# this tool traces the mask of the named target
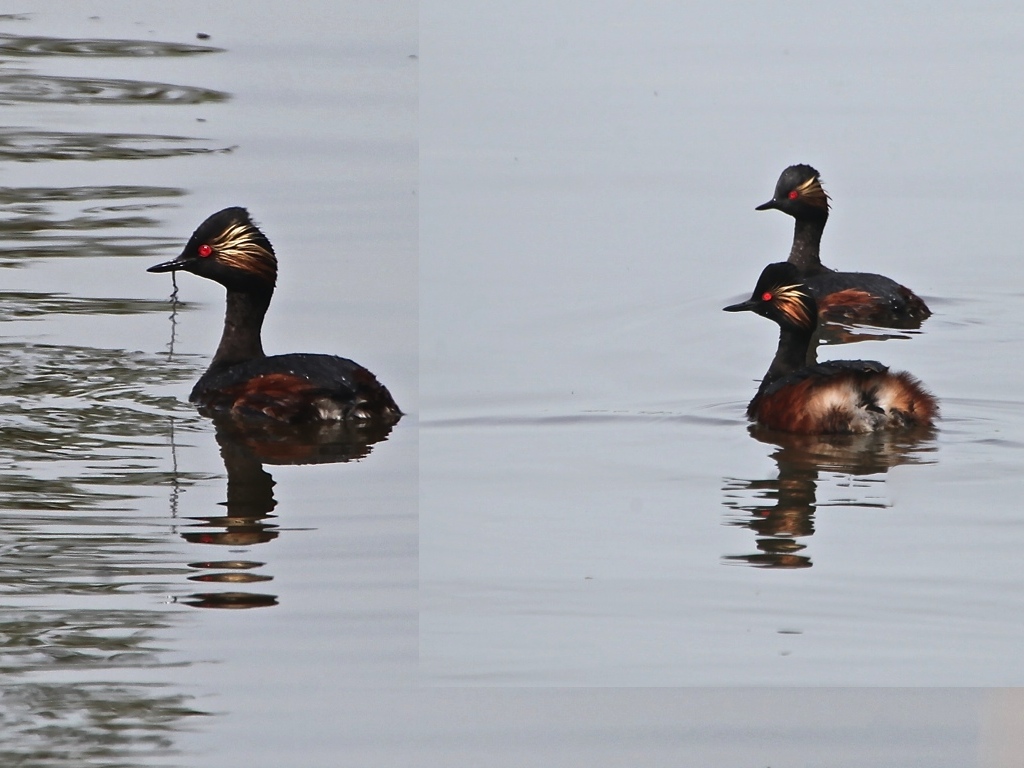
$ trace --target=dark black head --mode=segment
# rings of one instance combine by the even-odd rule
[[[724,310],[729,312],[752,311],[774,321],[785,328],[813,331],[817,323],[817,304],[800,277],[797,268],[789,262],[772,263],[765,267],[749,300],[725,307]]]
[[[785,169],[778,180],[773,198],[769,201],[756,207],[757,210],[777,209],[797,218],[827,218],[829,209],[829,198],[822,186],[819,172],[810,165],[792,165]]]
[[[196,229],[180,255],[174,260],[148,268],[148,272],[164,272],[183,270],[218,282],[231,290],[268,290],[272,292],[276,282],[277,264],[272,245],[252,221],[246,209],[241,207],[230,207],[211,215]]]

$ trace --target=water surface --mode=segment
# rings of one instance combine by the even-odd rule
[[[1024,443],[1024,402],[1020,399],[1019,247],[1012,223],[1022,194],[1018,129],[1024,112],[1008,81],[1021,62],[1019,12],[1007,5],[923,15],[885,6],[843,11],[722,6],[700,12],[646,2],[626,14],[609,9],[530,7],[497,17],[450,2],[430,13],[422,90],[422,268],[421,667],[426,678],[441,685],[710,686],[1017,685],[1024,681],[1022,603],[1021,447]],[[742,413],[774,351],[777,329],[763,318],[722,313],[721,307],[748,296],[763,265],[787,256],[793,220],[777,212],[756,212],[785,166],[799,161],[820,169],[833,206],[822,247],[825,264],[890,274],[923,295],[936,312],[918,332],[821,349],[822,358],[873,358],[918,375],[942,399],[943,419],[935,434],[879,440],[805,440],[750,434]]]
[[[842,12],[718,5],[697,15],[674,4],[520,6],[493,12],[462,4],[364,3],[281,5],[95,3],[0,17],[4,119],[0,131],[0,315],[3,625],[3,765],[620,765],[1017,766],[1020,696],[1009,690],[861,688],[866,685],[1019,685],[1020,403],[1014,214],[1018,206],[1020,12],[1007,6],[908,13],[882,5]],[[826,349],[823,355],[869,355],[915,372],[942,397],[945,418],[934,436],[878,441],[765,440],[748,432],[741,413],[769,359],[775,330],[759,318],[727,316],[719,308],[748,293],[763,263],[786,255],[792,223],[777,213],[754,213],[788,162],[817,164],[836,203],[824,244],[831,264],[889,272],[922,293],[937,312],[913,337]],[[222,289],[182,274],[172,308],[170,280],[143,271],[175,253],[205,215],[232,204],[247,204],[277,247],[283,272],[264,336],[267,349],[341,352],[373,368],[409,413],[383,441],[357,446],[339,436],[237,435],[200,417],[183,399],[212,354],[222,321]],[[419,471],[418,359],[424,394],[423,474]],[[424,39],[423,75],[418,84],[417,31]],[[417,177],[417,134],[422,138],[422,194]]]
[[[310,5],[303,19],[273,7],[174,5],[91,2],[68,10],[0,17],[0,102],[5,106],[0,135],[2,379],[0,461],[5,689],[0,704],[4,765],[254,765],[246,740],[291,746],[299,764],[324,764],[317,746],[295,752],[292,731],[315,711],[334,708],[360,688],[408,684],[415,679],[417,655],[416,389],[415,12],[408,4]],[[147,266],[175,257],[194,228],[213,210],[247,205],[277,248],[282,274],[263,338],[268,351],[336,352],[363,362],[385,381],[408,414],[389,434],[354,441],[344,434],[240,433],[199,416],[185,398],[216,346],[223,317],[223,288],[186,274],[173,281],[144,272]],[[225,734],[249,733],[240,743]]]

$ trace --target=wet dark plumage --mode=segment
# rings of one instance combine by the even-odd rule
[[[227,292],[225,322],[221,340],[210,366],[193,388],[189,399],[202,409],[217,413],[228,413],[242,418],[257,417],[295,423],[323,420],[359,421],[382,420],[393,424],[403,415],[390,394],[369,370],[348,359],[330,355],[298,353],[268,356],[262,351],[261,326],[275,287],[278,263],[270,242],[256,226],[244,208],[232,207],[213,214],[196,230],[177,259],[150,267],[150,272],[187,271],[223,284]]]
[[[829,198],[821,183],[820,174],[812,166],[800,164],[787,167],[780,176],[772,199],[759,206],[757,210],[777,209],[795,218],[794,237],[788,262],[795,265],[817,302],[821,318],[827,322],[850,323],[866,323],[879,326],[899,328],[917,328],[932,313],[923,300],[906,287],[883,275],[859,272],[838,272],[822,265],[820,258],[820,242],[829,214]]]

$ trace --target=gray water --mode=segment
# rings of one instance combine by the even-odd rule
[[[2,666],[0,764],[25,766],[530,765],[1010,766],[1020,764],[1020,695],[995,687],[1020,685],[1020,403],[1013,220],[1020,195],[1016,81],[1024,23],[1010,6],[907,13],[881,5],[844,13],[722,4],[697,13],[673,4],[522,4],[501,8],[465,3],[89,3],[63,7],[0,7],[0,286]],[[764,442],[749,434],[741,413],[772,353],[775,329],[759,318],[724,315],[720,307],[748,293],[761,266],[786,255],[792,223],[779,213],[754,213],[788,162],[816,164],[835,203],[823,246],[829,264],[891,273],[922,293],[937,312],[916,335],[823,349],[823,356],[870,356],[915,372],[942,398],[944,418],[937,433],[918,440]],[[173,257],[209,212],[245,204],[276,246],[282,272],[263,335],[267,350],[341,353],[373,369],[407,414],[372,446],[331,434],[236,434],[201,418],[185,400],[221,333],[223,289],[190,275],[147,275],[146,267]]]
[[[1022,53],[1008,34],[1020,17],[1006,10],[922,17],[886,8],[813,19],[767,7],[733,15],[731,6],[700,18],[650,4],[627,23],[610,11],[597,13],[581,28],[570,11],[551,13],[541,27],[526,11],[501,21],[503,47],[478,30],[436,54],[454,77],[423,77],[435,90],[422,110],[423,207],[422,348],[421,663],[433,681],[545,685],[1016,685],[1024,682],[1022,600],[1024,528],[1020,520],[1022,420],[1017,243],[1012,225],[1021,194],[1018,96],[1007,87]],[[797,161],[820,168],[834,207],[822,246],[830,264],[885,271],[924,294],[936,312],[917,334],[823,348],[822,357],[877,358],[918,375],[942,400],[943,422],[932,437],[858,440],[754,439],[742,413],[774,351],[774,324],[719,311],[751,289],[762,265],[787,255],[792,219],[752,208],[770,197],[779,171]],[[430,132],[442,110],[459,132]]]
[[[412,685],[417,673],[416,29],[414,5],[320,4],[304,20],[269,3],[210,11],[205,4],[89,3],[0,17],[2,212],[2,449],[3,695],[0,699],[0,763],[7,765],[257,765],[255,746],[274,765],[293,752],[292,727],[355,697],[358,686]],[[192,383],[207,365],[220,334],[224,290],[194,277],[146,274],[146,267],[175,256],[204,217],[227,205],[246,205],[276,246],[282,275],[263,335],[267,350],[333,352],[361,361],[385,381],[408,414],[383,441],[357,450],[327,435],[282,444],[279,435],[220,435],[185,401]],[[314,738],[306,765],[318,764]]]
[[[528,4],[493,12],[453,1],[421,13],[421,295],[420,668],[424,679],[441,686],[997,686],[1023,683],[1021,448],[1024,443],[1016,215],[1021,203],[1021,14],[1011,4],[917,9],[875,3],[848,10],[727,3],[698,9],[671,4]],[[919,376],[941,399],[944,419],[933,436],[877,440],[757,439],[742,414],[774,352],[777,329],[761,318],[722,313],[720,308],[748,296],[763,265],[787,257],[793,220],[753,208],[770,198],[780,171],[798,161],[820,169],[834,206],[822,247],[827,265],[890,274],[922,294],[936,312],[917,333],[887,334],[821,349],[822,358],[874,358]],[[847,754],[788,764],[907,764]],[[768,752],[743,764],[786,764]],[[983,760],[970,749],[949,764]]]

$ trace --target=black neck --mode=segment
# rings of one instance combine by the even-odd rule
[[[816,346],[813,342],[815,330],[811,329],[787,327],[781,327],[778,347],[775,356],[764,377],[760,388],[761,392],[776,381],[791,373],[816,363]]]
[[[261,342],[261,328],[265,314],[270,302],[271,292],[261,293],[235,291],[228,289],[224,328],[220,343],[211,364],[211,368],[231,365],[265,356]]]
[[[822,265],[820,259],[820,243],[827,218],[812,217],[814,218],[797,218],[795,222],[794,239],[788,261],[798,268],[802,277],[809,277],[830,270]]]

